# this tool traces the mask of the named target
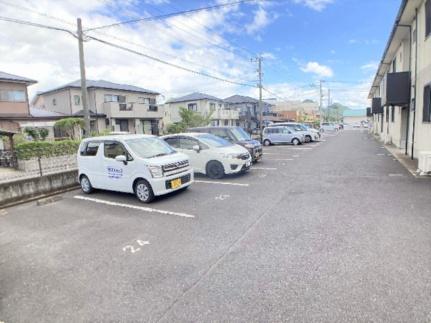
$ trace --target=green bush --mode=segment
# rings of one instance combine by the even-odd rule
[[[61,141],[55,141],[51,142],[47,141],[39,141],[29,142],[18,144],[15,147],[18,159],[23,160],[27,160],[36,157],[45,157],[66,155],[70,154],[74,154],[77,152],[80,142],[81,141],[75,140],[65,140]]]

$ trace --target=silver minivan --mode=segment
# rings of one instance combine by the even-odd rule
[[[303,132],[294,131],[290,128],[286,126],[273,126],[267,127],[263,130],[263,145],[268,146],[274,144],[288,144],[299,145],[305,142],[305,136]]]

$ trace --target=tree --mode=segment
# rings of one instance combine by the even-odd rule
[[[40,139],[43,141],[46,139],[49,134],[49,130],[45,128],[39,128],[38,131]]]
[[[175,133],[184,132],[188,128],[203,126],[207,126],[211,122],[212,112],[207,115],[203,115],[199,113],[180,107],[179,110],[179,114],[181,118],[181,121],[173,124],[169,125],[167,129],[168,133]]]
[[[61,130],[65,132],[66,136],[72,139],[75,139],[80,136],[75,133],[77,132],[77,129],[83,129],[84,125],[84,120],[80,118],[70,117],[71,118],[66,118],[56,121],[54,126]]]
[[[37,141],[39,140],[39,133],[37,129],[35,128],[30,127],[26,127],[24,130],[25,134],[30,137],[31,137],[32,140]]]

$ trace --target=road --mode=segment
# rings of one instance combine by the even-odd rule
[[[139,204],[132,195],[102,192],[84,196],[79,190],[63,194],[60,201],[41,206],[31,203],[4,210],[0,216],[0,321],[11,322],[240,322],[340,322],[353,321],[422,322],[431,321],[431,180],[414,178],[378,143],[364,131],[346,131],[337,135],[325,137],[323,142],[301,146],[273,146],[265,149],[265,159],[247,174],[215,181],[202,177],[188,190],[159,199],[149,205]]]

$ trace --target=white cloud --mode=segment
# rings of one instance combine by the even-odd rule
[[[334,0],[294,0],[294,3],[301,4],[302,4],[312,9],[317,11],[321,11],[327,7],[330,4],[334,2]]]
[[[246,32],[249,34],[253,34],[257,32],[267,26],[271,21],[271,20],[267,12],[263,7],[259,7],[257,11],[255,11],[253,20],[250,24],[245,26]]]
[[[149,4],[158,5],[170,3],[170,0],[144,0],[145,3]]]
[[[306,73],[312,73],[319,77],[332,77],[334,73],[333,72],[331,68],[327,66],[319,64],[318,62],[308,62],[308,63],[301,67],[301,70]]]
[[[142,23],[109,28],[89,34],[162,59],[172,63],[233,80],[250,81],[256,78],[255,65],[231,51],[226,51],[221,48],[231,46],[222,33],[230,26],[232,16],[240,10],[240,6],[231,6],[216,10],[198,12],[192,15],[173,17],[164,21],[150,21]],[[63,32],[41,29],[4,22],[0,22],[0,58],[0,70],[38,80],[37,84],[29,88],[30,96],[41,90],[46,90],[79,79],[79,70],[77,42],[75,38]],[[91,39],[84,45],[88,79],[100,79],[139,86],[157,91],[169,97],[186,94],[193,91],[202,91],[221,97],[232,95],[239,90],[239,86],[210,79],[170,67],[139,56],[106,46]],[[117,6],[121,13],[134,12],[143,15],[135,0],[121,1],[121,5],[111,0],[67,0],[63,1],[43,0],[32,3],[23,0],[13,2],[14,5],[19,5],[59,18],[70,23],[58,21],[0,3],[0,10],[5,17],[21,17],[24,12],[27,20],[75,30],[76,16],[82,17],[84,28],[114,23],[111,10]]]
[[[360,67],[362,71],[367,72],[375,72],[377,70],[379,63],[376,61],[372,61],[370,62],[365,64]]]
[[[265,59],[272,60],[276,59],[275,55],[269,52],[265,52],[260,55]]]

